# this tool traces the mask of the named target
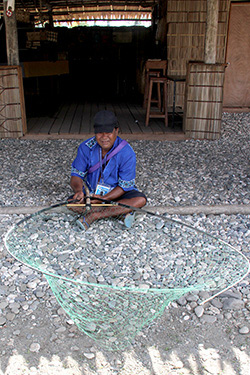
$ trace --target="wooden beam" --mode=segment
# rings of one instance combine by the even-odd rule
[[[3,4],[4,4],[4,17],[6,37],[7,61],[8,65],[20,66],[19,65],[19,58],[18,39],[17,30],[16,15],[15,11],[13,11],[11,16],[7,16],[6,12],[7,10],[7,1],[5,0]]]
[[[219,0],[207,0],[207,10],[206,25],[205,46],[205,51],[204,62],[210,64],[208,63],[212,64],[216,63],[216,56],[217,38],[218,26],[219,4]]]

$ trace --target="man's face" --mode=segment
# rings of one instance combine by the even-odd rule
[[[95,136],[97,143],[99,144],[103,151],[104,151],[108,152],[112,147],[113,146],[118,134],[118,128],[114,128],[112,133],[96,133]]]

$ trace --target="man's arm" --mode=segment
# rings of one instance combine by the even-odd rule
[[[93,197],[101,198],[105,200],[105,199],[109,200],[113,200],[117,199],[123,195],[124,194],[124,190],[118,186],[116,187],[108,193],[103,196],[98,195],[94,194]],[[92,203],[99,203],[99,201],[92,201]]]
[[[79,203],[83,203],[84,198],[83,187],[83,182],[81,178],[76,176],[71,176],[70,185],[72,188],[75,194],[74,193],[73,199],[75,199],[79,201]]]

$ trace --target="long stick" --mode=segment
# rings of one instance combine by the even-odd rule
[[[32,217],[33,217],[43,212],[52,210],[52,209],[74,203],[75,202],[77,202],[77,200],[67,200],[56,204],[52,205],[49,207],[43,208],[43,209],[36,212],[32,214],[27,217],[26,217],[19,221],[16,225],[19,225],[25,221],[26,221]]]
[[[168,220],[185,226],[200,233],[204,234],[211,238],[215,239],[221,243],[225,244],[234,250],[235,250],[239,253],[242,254],[241,252],[236,249],[232,246],[221,239],[219,239],[212,235],[200,229],[196,228],[193,227],[193,226],[186,223],[182,223],[181,221],[173,219],[174,218],[169,219],[165,217],[162,215],[150,211],[143,208],[134,207],[129,205],[114,201],[105,199],[104,198],[90,197],[91,200],[97,200],[106,203],[130,209],[130,210],[147,214],[157,217],[164,220]]]

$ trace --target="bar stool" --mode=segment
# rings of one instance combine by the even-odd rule
[[[164,118],[166,127],[168,126],[168,122],[167,101],[167,84],[168,80],[167,77],[150,77],[149,84],[149,91],[147,104],[146,117],[145,125],[148,126],[150,117],[151,118]],[[163,86],[163,99],[162,108],[161,108],[157,111],[152,111],[151,104],[152,106],[152,99],[153,85],[155,84],[158,86]]]
[[[169,81],[173,81],[173,102],[172,119],[172,128],[174,128],[175,120],[175,115],[180,116],[182,113],[183,115],[183,109],[181,113],[176,111],[176,83],[179,82],[185,82],[186,80],[186,76],[182,75],[167,75],[167,77]]]
[[[144,93],[143,108],[146,108],[147,106],[149,91],[149,86],[150,78],[153,77],[164,77],[166,74],[167,64],[167,60],[150,59],[146,61],[145,68],[145,86]],[[152,103],[156,103],[158,108],[161,109],[161,105],[160,84],[158,84],[156,89],[156,98],[152,99],[151,97],[151,101]]]

